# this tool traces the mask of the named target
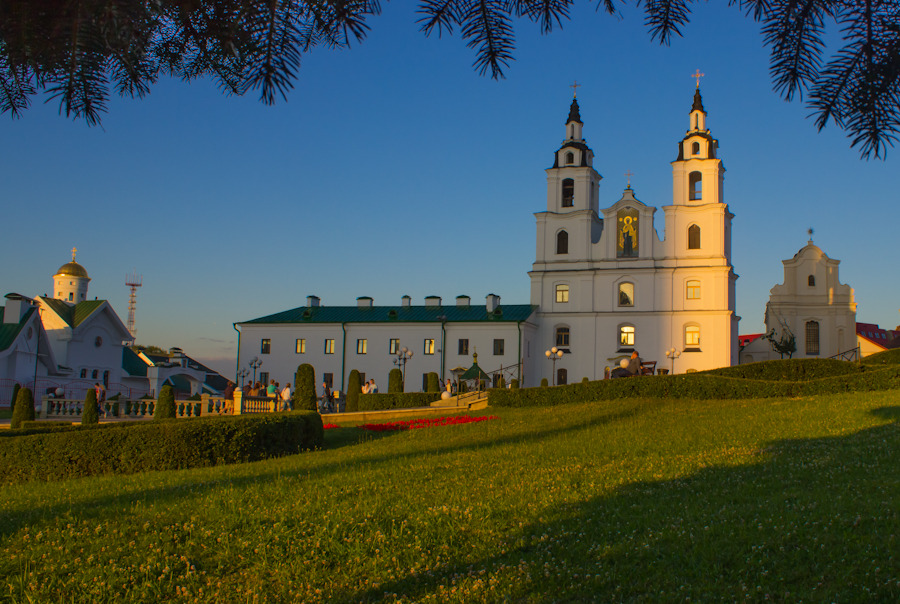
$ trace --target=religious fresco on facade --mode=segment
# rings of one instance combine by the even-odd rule
[[[622,258],[638,257],[639,246],[638,235],[638,229],[639,217],[637,209],[627,207],[620,210],[617,215],[617,257]]]

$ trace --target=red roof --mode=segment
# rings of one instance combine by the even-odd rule
[[[739,335],[739,346],[742,348],[759,338],[765,336],[764,332],[755,334]]]

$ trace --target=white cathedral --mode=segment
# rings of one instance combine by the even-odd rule
[[[436,371],[442,380],[452,377],[451,368],[468,367],[477,349],[479,365],[487,372],[513,367],[523,386],[537,386],[543,377],[557,384],[604,377],[606,371],[636,349],[643,359],[668,368],[667,351],[678,353],[676,373],[738,364],[738,317],[735,313],[735,273],[731,263],[732,215],[723,197],[724,166],[717,156],[718,142],[709,132],[698,83],[689,116],[689,124],[673,163],[673,197],[664,209],[664,237],[660,239],[653,220],[657,209],[638,200],[629,185],[613,205],[600,209],[600,175],[593,167],[594,154],[584,138],[578,102],[573,98],[565,126],[565,140],[555,154],[553,166],[547,169],[547,207],[537,214],[536,258],[531,271],[531,299],[528,305],[502,305],[498,296],[488,294],[485,305],[472,306],[469,296],[459,296],[453,306],[445,306],[433,295],[418,307],[405,295],[397,306],[375,306],[371,297],[360,297],[356,306],[325,307],[312,295],[305,306],[234,325],[240,328],[238,368],[246,368],[251,360],[261,361],[259,378],[290,382],[299,363],[312,363],[320,379],[342,391],[352,368],[386,387],[388,374],[402,347],[414,353],[406,363],[406,391],[417,391],[418,377]],[[552,347],[561,352],[551,364],[544,352]]]

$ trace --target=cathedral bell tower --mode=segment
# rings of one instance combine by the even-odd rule
[[[703,106],[698,80],[690,113],[690,126],[684,137],[678,144],[678,156],[673,164],[673,204],[678,205],[689,205],[707,203],[723,203],[723,182],[725,169],[721,161],[717,159],[718,141],[710,135],[710,131],[706,127],[706,113]]]
[[[582,135],[583,125],[577,100],[573,96],[565,126],[565,137],[561,146],[555,153],[553,166],[547,169],[547,210],[536,214],[538,221],[538,238],[536,252],[536,263],[589,261],[591,257],[591,245],[599,239],[602,223],[598,217],[598,190],[601,176],[593,167],[594,154]]]

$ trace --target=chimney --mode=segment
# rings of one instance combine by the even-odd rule
[[[461,295],[456,297],[456,307],[466,307],[470,306],[470,297],[465,295]]]
[[[427,296],[425,299],[425,307],[441,307],[441,298],[438,296]]]
[[[312,295],[308,296],[307,297],[307,307],[319,307],[320,305],[320,298],[316,296]]]
[[[402,298],[402,307],[405,308],[409,308],[411,305],[411,297],[408,295],[404,295]]]
[[[373,298],[367,296],[357,297],[357,302],[358,308],[373,308]]]
[[[487,312],[491,313],[495,311],[499,307],[500,301],[500,297],[494,294],[488,294],[486,297],[486,308]]]
[[[19,294],[11,293],[4,296],[7,300],[3,316],[3,322],[7,324],[19,324],[31,306],[32,300]]]

